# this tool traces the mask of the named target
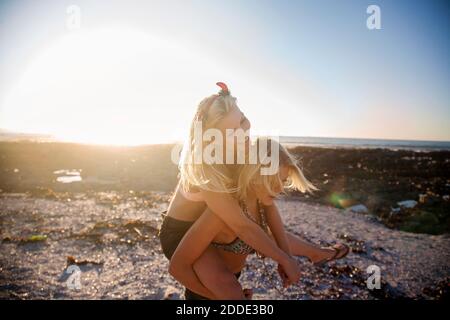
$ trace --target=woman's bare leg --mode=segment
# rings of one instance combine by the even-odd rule
[[[193,268],[202,284],[214,294],[215,299],[224,300],[244,300],[245,298],[241,285],[234,275],[227,267],[224,261],[215,248],[210,246],[205,251],[194,263]]]
[[[319,261],[323,259],[332,257],[335,253],[334,249],[321,247],[304,240],[297,236],[289,232],[286,232],[287,237],[289,242],[289,246],[291,250],[293,255],[298,256],[305,256],[310,259],[313,263]]]

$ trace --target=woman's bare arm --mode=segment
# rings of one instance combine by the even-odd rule
[[[225,227],[225,224],[216,216],[207,209],[196,222],[192,226],[185,235],[179,244],[170,261],[169,269],[169,273],[185,286],[196,293],[214,300],[216,297],[211,291],[202,284],[194,270],[194,262],[202,255],[218,233]],[[233,290],[229,288],[222,288],[225,290],[234,292],[237,299],[245,299],[242,289],[237,281],[231,273],[232,279],[236,281],[236,285],[232,286],[238,290]]]
[[[220,193],[202,190],[203,197],[209,208],[226,224],[236,233],[238,237],[247,243],[262,254],[273,259],[282,265],[291,282],[294,283],[298,281],[300,277],[300,269],[298,263],[287,253],[280,249],[274,241],[255,223],[246,217],[242,212],[237,200],[227,193]]]
[[[270,229],[273,235],[275,240],[280,248],[290,255],[292,254],[287,236],[282,219],[276,206],[274,202],[271,206],[264,206],[265,214],[266,212],[267,221]]]
[[[264,206],[264,208],[268,224],[273,236],[279,247],[292,256],[292,253],[282,219],[276,206],[274,202],[271,206]],[[284,287],[286,287],[291,283],[287,278],[286,273],[282,265],[278,264],[278,270],[279,274],[283,282]]]

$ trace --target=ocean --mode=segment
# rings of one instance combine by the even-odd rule
[[[348,138],[318,137],[308,137],[282,136],[278,138],[280,142],[288,146],[307,146],[314,147],[337,148],[382,148],[394,150],[434,151],[445,150],[450,150],[450,141],[435,141],[413,140],[374,139]],[[10,132],[0,129],[0,141],[28,141],[51,142],[64,142],[64,141],[56,139],[50,135],[44,135],[20,133]],[[174,143],[181,143],[179,140]]]
[[[450,150],[450,141],[431,141],[409,140],[372,139],[346,138],[316,137],[301,137],[285,136],[280,138],[280,142],[289,146],[307,146],[316,147],[339,148],[382,148],[394,150],[433,151],[446,150]]]

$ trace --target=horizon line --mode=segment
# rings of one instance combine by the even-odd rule
[[[450,140],[434,140],[414,139],[382,138],[375,138],[353,137],[342,137],[336,136],[332,137],[328,136],[305,136],[281,135],[277,137],[284,138],[309,138],[316,139],[314,138],[325,139],[337,139],[358,140],[393,141],[418,142],[431,142],[450,143]],[[0,128],[0,136],[2,133],[33,136],[39,136],[55,140],[49,142],[71,142],[84,144],[101,145],[112,145],[107,143],[86,143],[86,142],[70,140],[71,139],[66,140],[58,138],[51,134],[41,133],[34,133],[15,131],[8,129]],[[157,143],[122,144],[123,146],[134,145],[136,146],[141,145],[154,145],[163,144],[182,143],[182,140],[173,140]],[[0,141],[7,141],[0,138]],[[257,136],[266,136],[264,135],[254,135]],[[30,141],[33,139],[29,139]]]

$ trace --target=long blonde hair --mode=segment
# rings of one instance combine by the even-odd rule
[[[312,194],[314,190],[320,190],[306,179],[301,169],[298,164],[298,160],[291,154],[289,153],[287,149],[275,140],[268,138],[258,138],[256,142],[258,149],[261,143],[267,143],[267,148],[263,148],[268,151],[261,159],[259,156],[256,164],[245,164],[240,167],[237,183],[237,189],[235,195],[239,200],[246,200],[249,189],[253,185],[262,184],[272,197],[277,195],[276,191],[280,186],[284,192],[284,188],[297,190],[303,193],[308,192]],[[277,172],[270,175],[269,174],[265,175],[261,174],[261,169],[267,161],[267,158],[271,158],[271,151],[279,152],[279,163]],[[279,175],[281,167],[286,166],[289,168],[288,185],[284,185]],[[271,150],[270,145],[275,146],[275,150]]]
[[[193,185],[201,189],[210,191],[231,193],[236,191],[233,174],[229,166],[222,164],[208,164],[203,161],[200,163],[195,163],[194,156],[200,146],[203,152],[205,144],[201,136],[201,142],[197,141],[194,133],[196,124],[201,121],[202,132],[212,128],[216,128],[217,124],[227,115],[236,104],[237,99],[229,94],[223,94],[223,89],[219,94],[215,94],[205,98],[198,105],[197,110],[191,125],[188,139],[184,145],[179,166],[181,186],[188,192]]]

